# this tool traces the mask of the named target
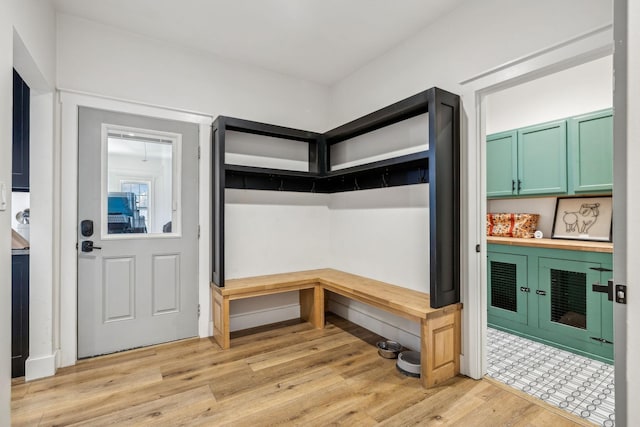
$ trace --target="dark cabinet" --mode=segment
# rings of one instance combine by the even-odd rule
[[[17,254],[12,256],[12,378],[24,376],[25,372],[25,363],[28,357],[29,351],[29,254]]]
[[[12,147],[13,151],[12,158],[12,191],[29,192],[29,139],[30,95],[30,89],[18,73],[14,69],[13,74],[13,122]]]

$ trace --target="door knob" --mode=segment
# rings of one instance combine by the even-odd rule
[[[87,241],[83,241],[82,244],[81,248],[82,252],[91,252],[95,249],[103,249],[100,247],[94,246],[94,242],[89,240],[85,240]]]

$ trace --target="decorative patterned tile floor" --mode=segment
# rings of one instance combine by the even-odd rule
[[[613,366],[494,329],[488,327],[488,376],[500,381],[601,426],[615,426],[614,403],[614,370]]]

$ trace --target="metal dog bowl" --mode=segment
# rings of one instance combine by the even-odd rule
[[[399,354],[396,364],[397,370],[407,376],[416,377],[420,377],[421,367],[421,363],[420,352],[412,351],[404,351]]]
[[[381,357],[389,359],[395,359],[398,355],[399,352],[402,348],[401,344],[397,342],[389,340],[381,341],[377,342],[378,353]]]

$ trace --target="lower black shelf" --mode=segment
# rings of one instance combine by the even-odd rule
[[[282,171],[275,169],[264,169],[260,168],[225,165],[225,188],[302,192],[332,193],[427,183],[429,178],[427,153],[425,152],[381,161],[336,171],[332,171],[323,176],[307,172]]]

